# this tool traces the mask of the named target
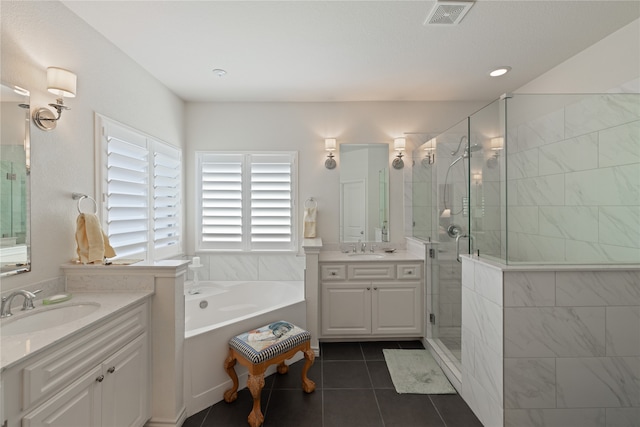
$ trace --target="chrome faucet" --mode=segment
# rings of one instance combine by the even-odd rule
[[[361,248],[360,249],[363,254],[366,250],[366,242],[362,242],[361,244]]]
[[[373,253],[375,252],[375,248],[378,246],[374,244],[370,244],[370,246],[369,250],[372,254]]]
[[[0,312],[0,317],[3,318],[12,316],[11,307],[13,300],[16,296],[23,296],[24,300],[22,308],[22,311],[34,309],[33,301],[37,296],[34,294],[41,292],[41,290],[39,290],[32,292],[24,290],[20,290],[11,293],[8,297],[2,297],[1,301]]]

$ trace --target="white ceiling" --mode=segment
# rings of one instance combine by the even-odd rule
[[[640,16],[640,1],[555,1],[477,0],[458,26],[426,26],[422,24],[436,1],[86,1],[68,0],[63,3],[183,99],[189,101],[395,101],[490,100],[518,88]],[[487,73],[499,64],[512,66],[512,72],[500,78],[490,78]],[[219,78],[211,71],[216,68],[226,69],[227,75]]]

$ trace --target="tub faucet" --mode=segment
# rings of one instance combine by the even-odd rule
[[[0,312],[0,317],[3,318],[12,316],[11,307],[13,300],[16,296],[23,296],[24,300],[22,310],[29,310],[34,309],[33,301],[36,297],[35,293],[42,292],[40,290],[33,292],[28,291],[24,290],[20,290],[11,293],[8,297],[2,297],[1,301]]]

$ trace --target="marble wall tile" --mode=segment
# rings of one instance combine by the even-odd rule
[[[636,164],[640,163],[640,121],[636,121],[608,129],[603,130],[599,132],[599,167],[606,167],[630,164]]]
[[[556,272],[556,303],[560,306],[575,306],[640,305],[640,271],[598,271],[594,272]]]
[[[566,254],[565,259],[567,262],[600,264],[607,263],[632,263],[637,264],[640,259],[640,249],[621,246],[606,245],[590,242],[573,241],[567,240],[565,244],[566,248]]]
[[[640,306],[629,306],[625,307],[606,307],[606,356],[640,356]]]
[[[503,306],[503,273],[501,269],[482,263],[476,263],[474,276],[475,286],[475,292],[479,294],[481,297],[485,298],[499,306]]]
[[[539,206],[539,231],[540,235],[545,236],[594,242],[598,242],[598,236],[599,212],[597,207],[583,206],[551,206],[553,207]]]
[[[640,110],[637,94],[627,94],[625,95],[613,95],[587,96],[580,101],[565,107],[565,133],[566,137],[571,137],[581,135],[595,131],[613,127],[636,120],[640,119]]]
[[[640,427],[640,408],[606,408],[606,427]]]
[[[211,280],[233,281],[246,280],[258,280],[258,256],[254,255],[210,255],[210,274]]]
[[[539,234],[539,208],[536,206],[510,206],[508,209],[508,218],[510,231],[521,233],[535,234]]]
[[[507,170],[507,179],[517,179],[535,177],[539,175],[538,169],[539,159],[539,149],[527,149],[526,151],[522,151],[511,154],[508,155],[507,160],[509,167]]]
[[[593,133],[561,141],[539,148],[539,174],[544,175],[557,174],[589,169],[594,169],[598,167],[598,133]]]
[[[605,409],[507,409],[505,412],[505,427],[607,427]]]
[[[503,402],[504,396],[504,369],[502,353],[502,347],[497,348],[486,345],[480,340],[476,340],[474,357],[476,358],[474,377],[483,388],[488,391],[495,400],[499,402]]]
[[[565,205],[565,175],[561,174],[517,180],[517,201],[509,201],[509,206],[513,205],[514,202],[521,206],[531,205],[536,206],[540,205],[557,206]]]
[[[475,376],[475,346],[476,336],[467,328],[463,326],[461,329],[461,358],[462,370],[466,372],[468,375]]]
[[[637,226],[640,224],[640,205],[638,206],[601,206],[599,209],[599,219],[598,228],[599,242],[605,244],[636,248],[640,247],[640,227]],[[640,140],[637,145],[640,147]]]
[[[539,117],[529,120],[518,128],[519,149],[524,149],[536,147],[561,140],[565,138],[564,127],[564,112],[561,108],[546,114]],[[548,106],[544,108],[548,111]]]
[[[551,306],[555,305],[555,272],[510,272],[508,271],[504,273],[504,305],[510,307],[539,306]]]
[[[505,357],[578,357],[605,356],[605,307],[577,307],[573,308],[557,307],[526,307],[522,308],[504,308],[505,340]]]
[[[537,358],[533,359],[527,358],[506,358],[504,361],[504,368],[505,408],[554,408],[556,404],[556,390],[555,381],[556,371],[554,358]]]
[[[289,255],[260,255],[258,262],[258,280],[280,280],[289,281],[293,280],[298,281],[304,280],[305,258],[301,256]]]
[[[461,395],[485,427],[498,427],[503,425],[504,421],[504,409],[501,402],[496,399],[488,390],[484,389],[480,383],[473,377],[464,372],[462,373],[462,390]]]
[[[462,258],[461,278],[461,282],[462,286],[468,289],[473,290],[475,289],[475,270],[476,262],[468,258]]]
[[[565,174],[565,192],[567,205],[595,205],[634,206],[640,205],[640,168],[636,165],[625,165],[570,173]]]
[[[462,326],[465,327],[472,333],[484,344],[495,349],[501,349],[503,346],[503,321],[502,310],[500,306],[463,287],[462,298]]]
[[[519,233],[513,233],[517,235],[517,241],[510,240],[509,245],[509,251],[515,250],[519,260],[530,262],[553,262],[555,263],[563,261],[565,257],[565,239]],[[515,243],[516,247],[511,246]]]
[[[560,358],[556,360],[557,406],[571,408],[604,407],[625,407],[640,406],[640,357],[605,357],[603,358]]]

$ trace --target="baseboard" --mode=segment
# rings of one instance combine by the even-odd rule
[[[181,427],[187,419],[187,414],[185,405],[181,410],[176,419],[168,419],[156,418],[152,417],[145,425],[145,427]]]

